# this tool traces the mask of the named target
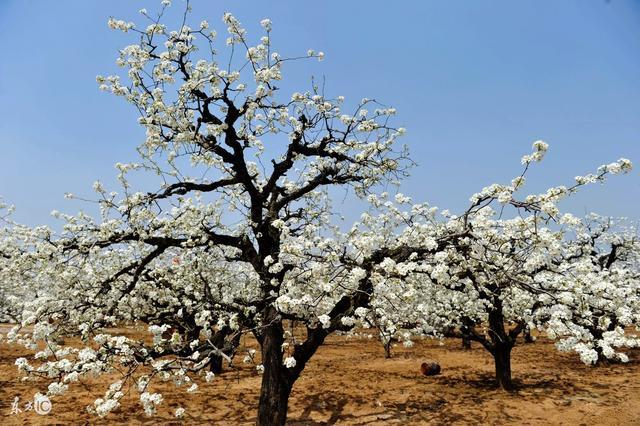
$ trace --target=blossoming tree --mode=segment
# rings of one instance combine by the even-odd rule
[[[518,336],[528,327],[537,327],[561,338],[560,348],[579,351],[590,338],[590,345],[610,348],[617,337],[617,345],[631,345],[636,339],[622,339],[620,330],[604,344],[601,333],[578,334],[585,327],[577,320],[597,315],[592,309],[604,309],[608,312],[626,311],[624,324],[637,324],[637,297],[629,298],[633,302],[623,303],[624,296],[638,291],[638,282],[630,280],[626,268],[610,273],[578,277],[588,260],[576,261],[576,240],[569,238],[581,221],[569,214],[561,215],[556,204],[585,184],[605,181],[606,175],[630,171],[631,163],[626,159],[601,167],[596,174],[578,177],[572,187],[559,186],[542,193],[522,197],[518,195],[525,182],[525,175],[531,164],[541,160],[547,150],[546,143],[539,141],[534,144],[534,152],[522,159],[526,169],[508,185],[491,185],[472,197],[470,207],[459,217],[446,212],[438,216],[437,209],[424,205],[413,205],[401,196],[395,201],[409,203],[404,207],[388,200],[372,199],[372,204],[382,210],[379,215],[365,215],[354,240],[378,252],[389,246],[388,255],[371,271],[375,285],[371,305],[379,324],[381,317],[387,325],[387,336],[395,333],[410,345],[410,334],[451,335],[451,330],[458,330],[460,335],[480,343],[494,358],[497,385],[508,390],[512,388],[510,355]],[[615,300],[601,301],[603,280],[608,288],[617,289]],[[582,303],[586,294],[591,295],[591,304]],[[393,254],[401,248],[410,255]],[[448,242],[439,248],[437,242]]]
[[[640,342],[637,335],[630,335],[625,328],[640,326],[640,247],[638,241],[637,230],[621,221],[595,215],[591,215],[580,221],[574,221],[572,231],[574,238],[569,241],[565,257],[565,267],[564,279],[560,281],[561,295],[561,305],[545,312],[548,334],[558,340],[558,349],[577,352],[585,363],[590,364],[611,360],[628,361],[628,356],[617,348],[636,347]]]
[[[39,273],[43,264],[42,252],[37,251],[40,243],[48,239],[51,234],[50,229],[43,226],[32,228],[19,224],[12,220],[13,206],[6,205],[0,199],[0,321],[13,323],[20,322],[24,304],[46,293],[49,282],[42,280]]]
[[[346,326],[339,320],[368,303],[370,292],[366,273],[347,275],[339,285],[326,285],[341,273],[332,269],[332,258],[321,260],[330,250],[333,211],[327,191],[334,186],[348,187],[362,197],[378,184],[398,179],[409,164],[404,147],[396,148],[396,139],[404,131],[389,124],[395,111],[366,98],[349,110],[342,97],[330,98],[318,87],[284,96],[277,87],[288,59],[280,56],[271,45],[271,21],[262,20],[264,35],[254,46],[238,21],[230,14],[223,15],[229,38],[220,42],[205,20],[194,29],[187,25],[188,3],[184,21],[175,32],[160,23],[168,2],[164,2],[158,17],[141,10],[149,26],[138,30],[133,23],[111,19],[109,26],[137,36],[139,41],[122,49],[117,63],[127,70],[128,85],[121,83],[121,76],[98,77],[100,88],[123,97],[137,109],[147,137],[138,149],[141,158],[138,163],[117,164],[123,193],[108,192],[98,181],[94,186],[103,217],[58,215],[66,221],[63,234],[49,242],[55,252],[43,273],[58,277],[50,293],[27,306],[22,325],[34,325],[32,334],[17,330],[10,336],[32,347],[45,340],[48,348],[37,356],[44,362],[34,366],[22,358],[17,364],[25,371],[58,379],[49,388],[50,396],[65,391],[69,384],[88,372],[101,373],[118,366],[126,373],[92,407],[101,416],[118,407],[124,385],[136,379],[145,411],[152,414],[163,396],[149,392],[151,379],[159,378],[197,389],[191,377],[219,367],[220,357],[228,358],[239,332],[250,330],[260,345],[262,381],[257,422],[265,425],[284,424],[289,394],[296,379],[329,333]],[[148,323],[154,342],[135,341],[105,328],[133,321]],[[144,171],[157,175],[163,185],[151,191],[135,192],[129,175]],[[284,332],[283,321],[293,318],[307,327],[304,341],[294,341]],[[87,344],[81,351],[53,343],[53,337],[79,333]],[[325,55],[311,51],[305,57],[320,59]],[[151,366],[152,372],[141,375],[140,366]]]
[[[15,283],[16,278],[13,274],[13,265],[16,258],[20,256],[24,250],[22,244],[16,239],[13,230],[14,225],[10,220],[11,208],[0,201],[0,210],[2,213],[0,220],[4,223],[0,229],[0,321],[7,322],[17,322],[20,318],[20,298],[21,294],[20,289]]]

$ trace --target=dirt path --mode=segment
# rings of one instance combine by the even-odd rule
[[[531,425],[536,424],[587,425],[640,424],[640,352],[632,353],[632,363],[594,368],[582,365],[575,355],[558,353],[550,342],[540,341],[530,345],[519,345],[514,349],[513,370],[519,385],[518,392],[507,394],[493,387],[491,359],[479,345],[470,351],[460,349],[459,341],[445,340],[444,344],[431,340],[418,341],[412,349],[397,348],[393,359],[384,359],[382,349],[374,340],[362,339],[349,340],[344,337],[332,336],[312,360],[295,386],[290,400],[290,425],[355,424],[462,424]],[[136,392],[125,398],[121,407],[103,421],[86,414],[84,407],[103,394],[108,382],[103,378],[76,385],[65,395],[53,400],[53,409],[48,416],[39,416],[32,411],[11,415],[11,404],[16,396],[26,402],[43,384],[21,382],[13,362],[17,356],[27,356],[29,352],[2,343],[0,347],[0,424],[119,424],[250,424],[254,422],[260,378],[251,365],[242,365],[238,371],[226,373],[209,384],[203,384],[194,395],[164,383],[153,390],[163,392],[165,400],[156,417],[148,418],[139,410]],[[420,363],[426,360],[438,360],[444,369],[440,376],[428,378],[419,374]],[[189,415],[183,422],[176,422],[172,412],[179,406],[186,408]],[[247,347],[255,347],[255,343],[247,340]]]

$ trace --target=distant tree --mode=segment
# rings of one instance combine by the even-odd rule
[[[415,205],[401,195],[393,203],[383,198],[370,200],[379,210],[378,215],[365,215],[353,238],[361,247],[360,252],[383,253],[382,247],[387,247],[384,259],[372,269],[371,280],[375,283],[372,304],[378,317],[393,318],[390,324],[413,323],[413,334],[439,336],[456,336],[480,343],[494,358],[496,381],[503,389],[512,389],[511,352],[519,336],[529,327],[547,331],[553,337],[562,337],[563,347],[579,351],[584,362],[595,362],[583,352],[585,339],[593,346],[608,348],[607,358],[613,356],[612,345],[635,345],[636,337],[623,338],[621,327],[607,338],[601,333],[581,333],[581,340],[574,335],[584,328],[583,321],[591,325],[602,324],[594,318],[610,318],[616,312],[627,312],[623,325],[638,324],[637,296],[639,285],[637,278],[631,279],[629,265],[621,265],[620,270],[585,274],[585,265],[605,265],[611,257],[582,250],[576,255],[576,248],[584,244],[571,238],[582,222],[570,214],[560,214],[557,203],[586,184],[605,181],[606,175],[629,171],[632,164],[626,159],[601,167],[596,174],[577,177],[575,185],[553,187],[543,193],[520,197],[519,192],[524,185],[526,173],[531,163],[541,160],[547,150],[546,144],[540,140],[534,144],[534,152],[522,158],[526,169],[508,185],[491,185],[472,197],[470,207],[459,216],[425,205]],[[611,300],[602,292],[603,286],[613,292]],[[588,294],[591,298],[588,304],[581,303]]]
[[[591,215],[579,222],[575,222],[573,229],[574,238],[569,242],[565,259],[567,263],[564,283],[565,289],[562,295],[563,308],[547,312],[549,319],[548,327],[551,336],[558,339],[557,345],[560,350],[577,352],[585,363],[592,364],[614,360],[628,362],[628,356],[623,352],[616,351],[621,347],[634,347],[640,344],[636,336],[629,337],[625,331],[626,327],[640,325],[640,244],[637,228],[628,225],[627,221],[594,215]]]
[[[46,227],[30,228],[15,222],[12,218],[13,206],[6,205],[0,198],[0,321],[12,323],[20,322],[24,305],[46,292],[49,282],[40,279],[39,275],[42,253],[48,251],[38,250],[40,243],[50,235],[50,230]]]

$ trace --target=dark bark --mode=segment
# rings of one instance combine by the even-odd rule
[[[286,421],[288,408],[288,402],[291,391],[291,387],[276,369],[268,369],[265,367],[262,383],[257,422],[257,426],[284,426]]]
[[[463,349],[470,350],[472,347],[472,340],[474,340],[474,334],[478,335],[475,331],[475,322],[468,318],[463,318],[462,324],[459,328],[459,335],[456,337],[461,337],[462,341],[461,344]]]
[[[513,384],[511,374],[511,356],[512,344],[502,344],[495,346],[493,355],[495,366],[495,373],[496,381],[499,387],[505,390],[513,390]]]
[[[226,356],[232,359],[234,356],[240,342],[241,332],[232,330],[230,327],[226,326],[215,332],[211,338],[211,341],[215,347],[222,351]],[[223,355],[212,355],[210,363],[210,371],[216,374],[221,374],[223,371]]]
[[[212,343],[219,349],[224,351],[223,347],[225,342],[225,338],[230,330],[228,327],[224,327],[216,332],[215,331],[211,339]],[[211,357],[210,369],[212,373],[218,374],[222,373],[223,359],[222,355],[215,355]]]
[[[471,340],[468,334],[463,334],[462,339],[462,348],[465,349],[470,349],[472,348],[471,344]]]
[[[490,351],[493,355],[495,367],[495,375],[496,381],[499,387],[508,391],[514,388],[511,375],[511,351],[515,343],[516,336],[523,330],[523,325],[518,325],[512,331],[508,333],[505,328],[502,302],[498,297],[494,297],[493,302],[493,306],[489,313],[489,336],[491,340],[491,346]]]
[[[295,366],[288,368],[283,365],[283,353],[282,346],[284,339],[283,314],[277,312],[275,308],[271,306],[264,309],[262,323],[267,325],[260,328],[254,328],[254,335],[260,344],[262,352],[262,361],[264,369],[258,410],[257,425],[285,425],[288,407],[288,399],[295,382],[302,372],[308,362],[329,334],[337,330],[349,330],[350,326],[342,325],[340,320],[343,316],[352,314],[359,307],[364,307],[368,305],[373,289],[368,273],[360,282],[356,292],[350,295],[344,295],[335,305],[329,313],[331,324],[327,329],[320,327],[313,328],[307,327],[307,335],[304,342],[296,344],[293,349],[293,357],[296,362]],[[371,264],[378,262],[382,259],[371,259]]]
[[[262,347],[262,361],[264,368],[259,404],[257,421],[257,425],[262,426],[280,426],[285,424],[288,407],[288,399],[292,388],[293,380],[290,378],[286,368],[283,364],[282,354],[283,334],[283,329],[281,320],[273,320],[265,328],[262,334],[261,349]]]
[[[527,327],[524,332],[524,342],[527,343],[534,343],[534,340],[531,334],[531,331],[529,327]]]
[[[223,360],[222,356],[218,355],[214,355],[216,356],[211,356],[210,367],[210,371],[214,373],[215,374],[221,374],[223,370],[222,366]]]
[[[462,348],[465,349],[471,349],[471,330],[470,332],[471,327],[469,324],[465,324],[460,327],[460,333],[462,341]],[[471,321],[467,321],[465,322],[469,322]]]

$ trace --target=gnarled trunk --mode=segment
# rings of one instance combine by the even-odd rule
[[[505,390],[511,390],[514,388],[511,375],[511,354],[512,344],[501,344],[495,346],[493,354],[495,367],[495,373],[496,381],[499,387]]]
[[[283,364],[283,354],[282,350],[283,338],[283,329],[281,320],[273,319],[263,331],[261,340],[262,356],[262,361],[264,368],[259,403],[257,422],[257,426],[280,426],[285,424],[287,415],[288,405],[288,400],[292,389],[293,381],[289,376],[287,369]]]
[[[284,331],[282,318],[274,307],[270,306],[263,311],[262,323],[266,325],[259,329],[255,329],[254,333],[261,346],[262,361],[264,369],[259,402],[257,422],[257,426],[280,426],[285,424],[288,410],[288,401],[293,385],[304,369],[308,362],[325,339],[333,330],[320,327],[307,327],[307,338],[301,343],[296,344],[293,349],[294,366],[286,367],[283,363],[283,355]],[[365,306],[368,302],[373,288],[371,282],[367,279],[361,282],[357,292],[352,296],[343,296],[336,304],[329,314],[334,321],[340,316],[351,313],[358,307]]]
[[[505,390],[513,390],[513,385],[511,375],[511,351],[515,343],[515,339],[517,335],[512,336],[505,330],[504,317],[502,310],[502,301],[496,296],[493,301],[493,307],[489,313],[489,335],[491,339],[491,350],[494,360],[496,381],[499,387]]]
[[[264,368],[257,421],[257,425],[284,425],[286,420],[288,405],[288,401],[293,385],[304,369],[306,364],[323,342],[328,332],[321,328],[307,328],[307,340],[295,346],[293,354],[297,364],[289,369],[283,365],[283,353],[282,349],[283,337],[283,329],[281,320],[271,320],[268,325],[260,335],[259,339],[262,349],[262,360]]]
[[[285,425],[288,408],[288,401],[292,387],[282,376],[278,370],[265,368],[263,375],[258,412],[257,426],[278,426]]]

